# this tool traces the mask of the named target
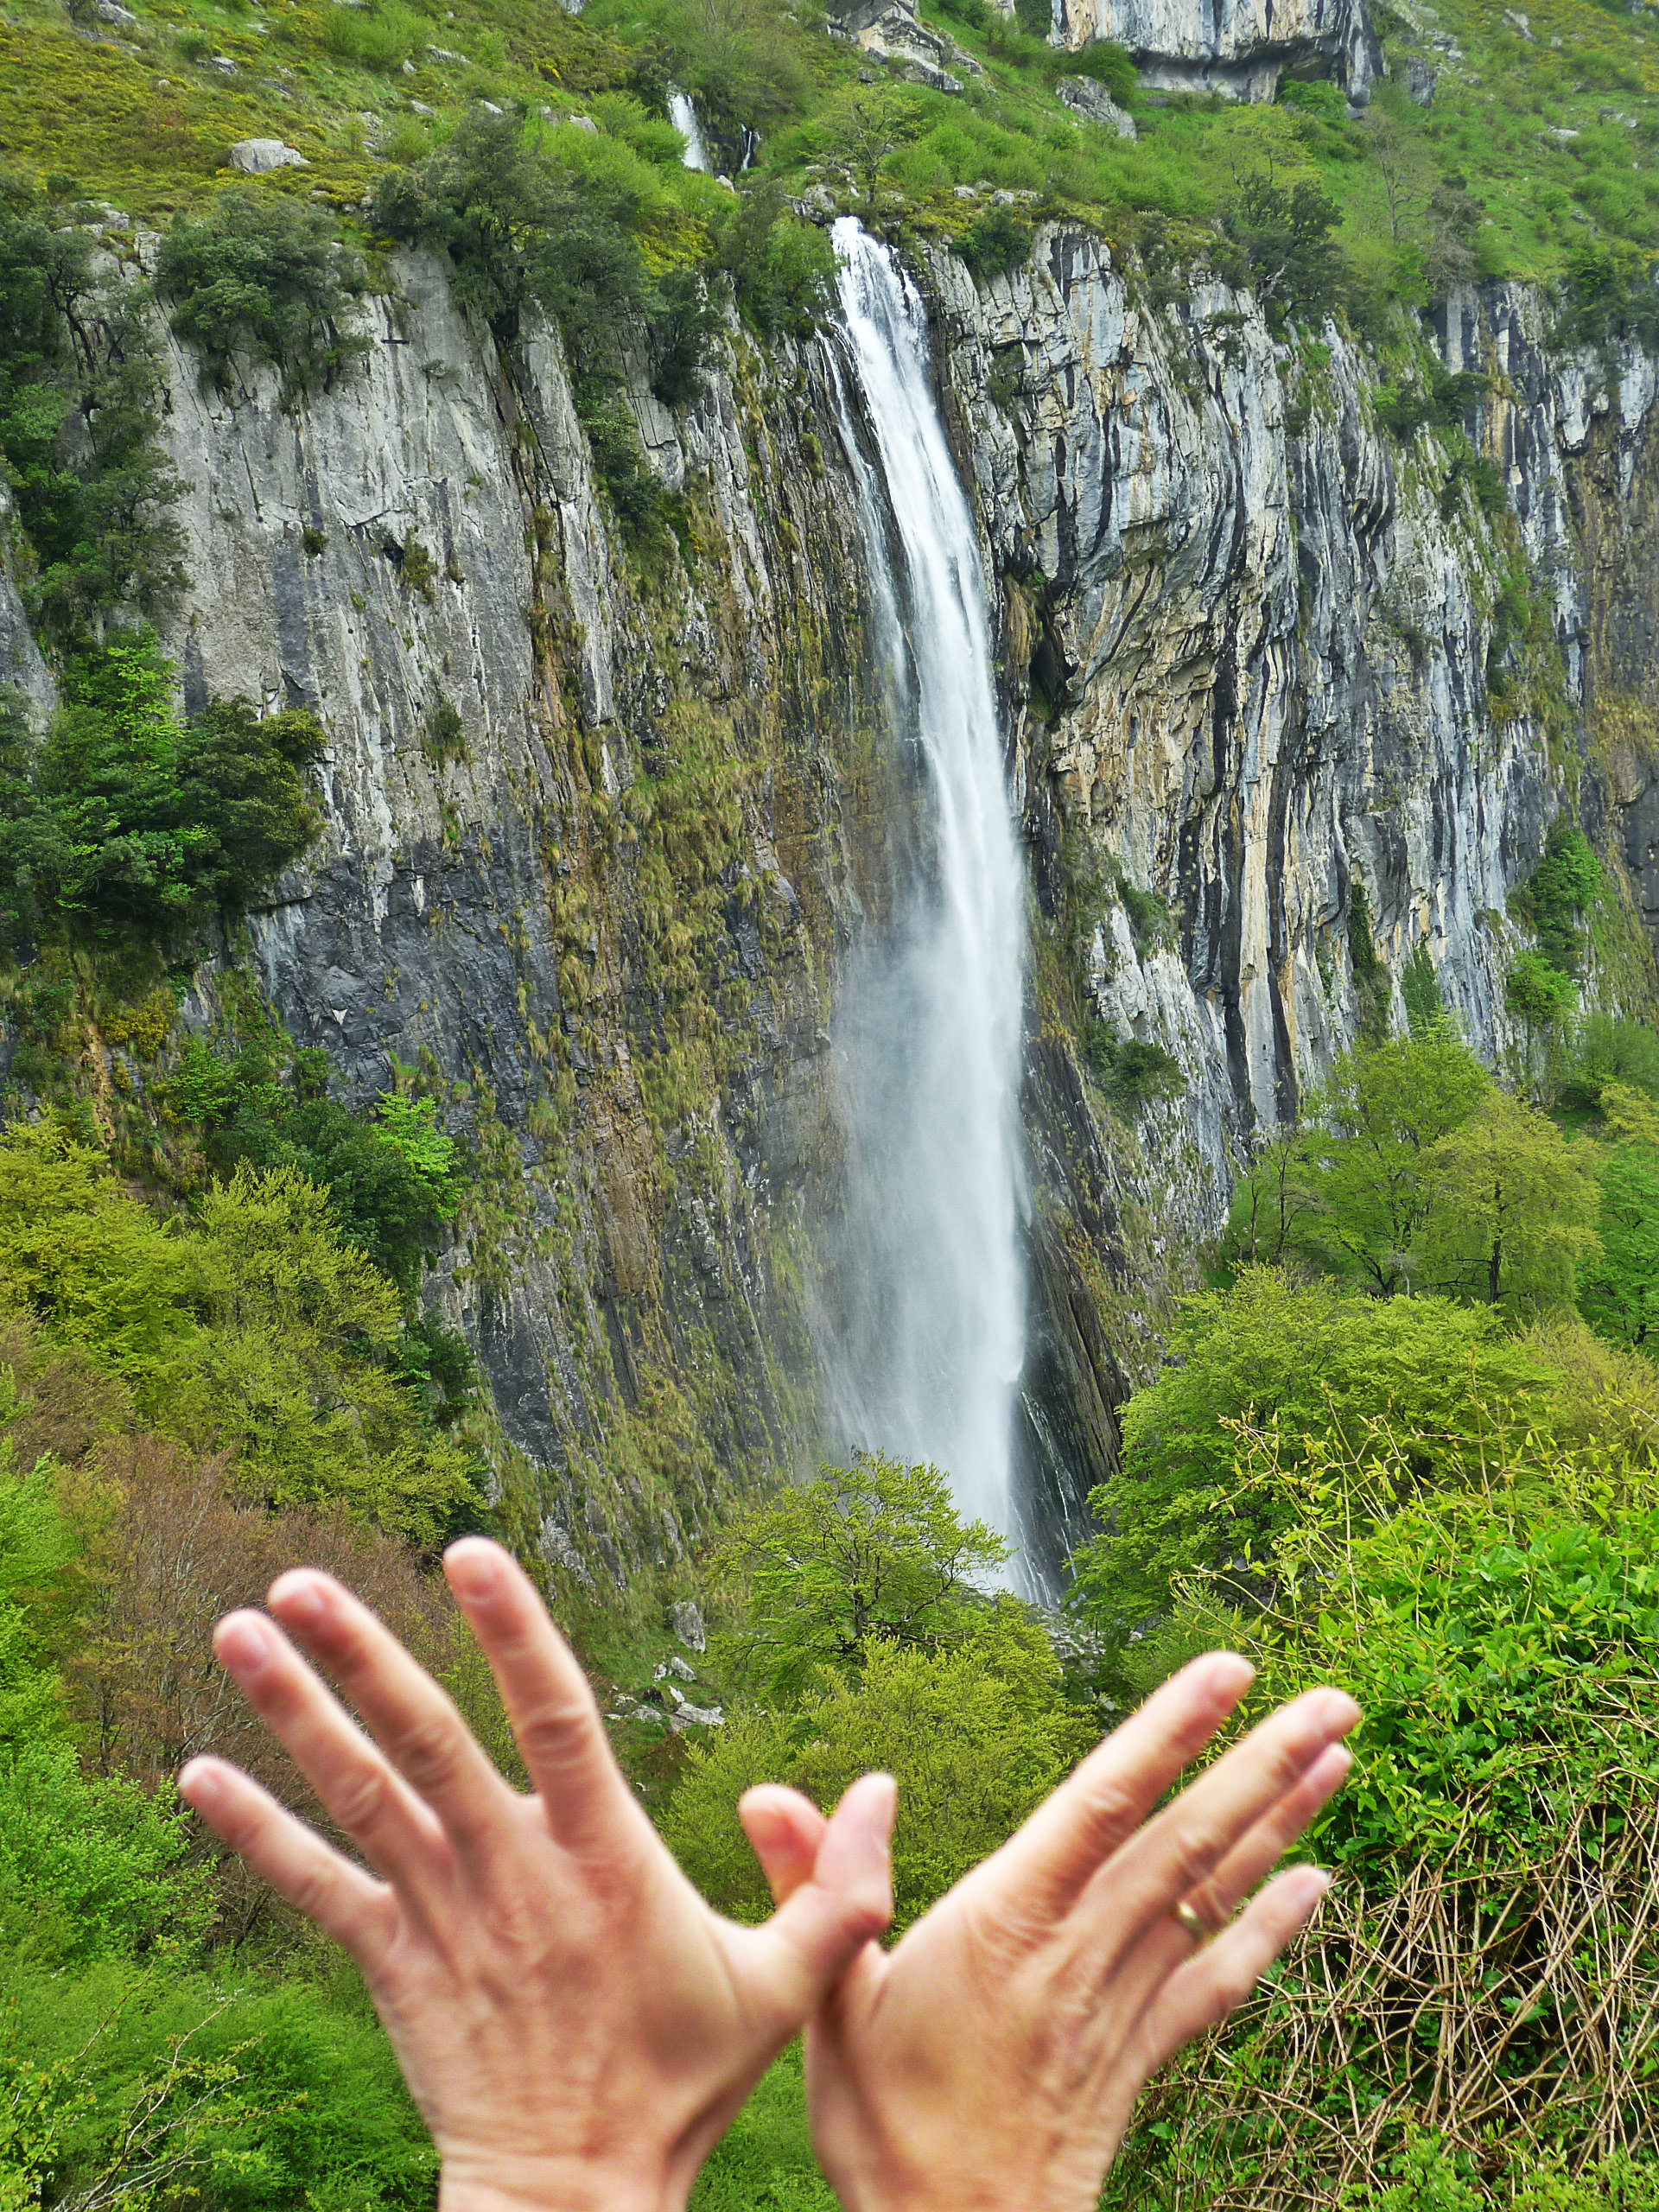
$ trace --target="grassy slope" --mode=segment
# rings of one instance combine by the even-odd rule
[[[1281,180],[1315,174],[1344,209],[1344,246],[1384,289],[1420,295],[1412,242],[1435,183],[1461,175],[1484,206],[1479,260],[1485,273],[1550,277],[1573,241],[1598,238],[1645,256],[1659,251],[1659,11],[1616,12],[1584,0],[1535,0],[1529,38],[1493,0],[1411,0],[1412,19],[1385,11],[1381,21],[1395,77],[1377,104],[1392,118],[1406,207],[1391,224],[1374,137],[1332,98],[1318,107],[1239,108],[1199,100],[1140,106],[1141,142],[1130,144],[1072,118],[1053,94],[1054,55],[998,22],[977,29],[925,0],[923,10],[980,57],[985,70],[961,99],[912,89],[916,136],[888,165],[914,222],[958,229],[976,211],[953,194],[958,183],[1025,191],[1125,236],[1149,213],[1196,231],[1226,206],[1238,178],[1271,165]],[[683,172],[659,107],[663,44],[699,37],[690,0],[594,0],[579,20],[550,0],[469,0],[423,12],[392,0],[362,8],[280,0],[257,10],[205,0],[136,0],[137,25],[75,27],[57,0],[5,0],[0,6],[0,162],[28,175],[69,175],[84,190],[152,219],[194,203],[227,181],[227,147],[244,136],[282,136],[311,163],[262,188],[323,195],[348,217],[357,213],[386,160],[416,161],[448,122],[480,99],[598,121],[588,157],[627,176],[645,201],[643,231],[658,264],[691,257],[720,202],[711,181]],[[786,93],[761,157],[791,184],[834,171],[837,110],[855,90],[856,56],[804,22],[783,14],[753,28],[791,61]],[[1417,110],[1399,88],[1407,53],[1424,56],[1440,74],[1433,106]],[[767,16],[770,0],[747,0],[754,18]]]

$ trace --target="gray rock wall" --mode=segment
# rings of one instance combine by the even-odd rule
[[[175,353],[165,430],[181,478],[190,591],[168,630],[189,702],[223,691],[315,708],[327,729],[323,839],[197,982],[184,1020],[210,1029],[225,1014],[225,962],[244,957],[296,1041],[327,1045],[359,1103],[415,1065],[475,1150],[474,1193],[429,1292],[478,1344],[498,1424],[498,1473],[522,1540],[578,1581],[671,1566],[738,1492],[773,1478],[813,1448],[814,1224],[836,1209],[840,1139],[827,1056],[829,1020],[848,947],[884,910],[914,790],[878,729],[857,502],[823,348],[733,346],[728,367],[683,417],[633,396],[643,440],[677,506],[654,551],[629,550],[600,497],[555,343],[543,334],[509,363],[455,316],[439,268],[404,259],[363,372],[289,413],[261,377],[232,401],[201,391],[191,357]],[[1358,1032],[1350,926],[1360,884],[1390,989],[1418,947],[1481,1052],[1514,1052],[1502,981],[1520,940],[1503,910],[1562,804],[1611,828],[1651,915],[1659,915],[1659,687],[1651,672],[1659,583],[1651,360],[1550,359],[1536,300],[1505,289],[1454,301],[1436,332],[1443,359],[1491,378],[1466,428],[1500,473],[1503,514],[1449,478],[1448,434],[1384,435],[1372,365],[1334,329],[1297,346],[1275,340],[1251,301],[1208,283],[1155,312],[1096,238],[1047,229],[1030,268],[981,292],[951,257],[925,257],[945,408],[995,575],[1014,782],[1047,934],[1033,964],[1028,1052],[1033,1327],[1023,1430],[1027,1520],[1052,1565],[1116,1448],[1115,1405],[1154,1357],[1167,1298],[1223,1220],[1235,1167]],[[1142,896],[1106,895],[1082,953],[1087,1012],[1176,1056],[1181,1095],[1116,1117],[1084,1077],[1052,950],[1083,879],[1103,873]],[[1521,572],[1563,647],[1494,693],[1487,666],[1500,588]],[[0,664],[44,712],[51,685],[0,570]],[[1605,997],[1651,988],[1642,961],[1599,982]]]

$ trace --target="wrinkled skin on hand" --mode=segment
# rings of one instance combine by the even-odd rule
[[[807,2092],[816,2150],[847,2212],[1091,2212],[1141,2088],[1166,2057],[1236,2006],[1317,1906],[1326,1878],[1311,1866],[1290,1868],[1232,1916],[1338,1787],[1351,1761],[1339,1739],[1359,1717],[1352,1700],[1335,1690],[1313,1690],[1274,1714],[1153,1819],[1146,1817],[1244,1694],[1252,1673],[1243,1660],[1218,1653],[1191,1664],[1097,1749],[1004,1847],[975,1870],[911,1929],[890,1955],[870,1943],[814,2015],[807,2033]],[[747,1793],[740,1809],[777,1897],[797,1896],[828,1835],[822,1815],[797,1793],[770,1785]],[[1203,1945],[1173,1913],[1183,1904],[1218,1936]]]
[[[684,2204],[697,2168],[761,2072],[892,1911],[887,1846],[895,1797],[890,1779],[869,1776],[849,1790],[821,1837],[787,1902],[764,1928],[743,1929],[715,1915],[680,1873],[616,1766],[588,1684],[524,1573],[499,1547],[470,1537],[451,1548],[444,1564],[452,1589],[492,1667],[534,1789],[523,1796],[504,1782],[444,1694],[366,1609],[327,1574],[302,1569],[279,1578],[261,1612],[232,1614],[215,1636],[219,1656],[368,1863],[357,1866],[226,1761],[198,1758],[180,1777],[185,1800],[257,1872],[351,1954],[363,1974],[442,2158],[442,2211],[672,2212]],[[363,1719],[359,1729],[300,1652],[325,1671]]]

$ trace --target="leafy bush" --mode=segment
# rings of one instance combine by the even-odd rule
[[[1341,220],[1341,209],[1317,184],[1302,181],[1287,188],[1259,175],[1245,180],[1223,215],[1224,232],[1233,251],[1223,257],[1223,274],[1255,291],[1275,329],[1294,316],[1318,326],[1340,304],[1344,288],[1343,263],[1332,235]]]
[[[982,283],[1014,272],[1029,261],[1033,240],[1032,228],[1006,207],[993,207],[977,217],[969,229],[952,241],[953,249],[968,267],[976,283]]]
[[[961,1522],[939,1471],[866,1455],[741,1520],[722,1547],[716,1562],[740,1624],[715,1644],[715,1665],[734,1664],[758,1701],[738,1705],[712,1745],[692,1750],[664,1818],[664,1834],[689,1872],[722,1907],[747,1920],[765,1916],[770,1899],[734,1816],[738,1797],[756,1781],[787,1778],[826,1806],[871,1765],[888,1767],[900,1782],[894,1857],[898,1924],[906,1924],[1025,1817],[1086,1746],[1095,1732],[1065,1701],[1054,1653],[1039,1622],[1011,1596],[988,1600],[975,1584],[1006,1556],[1007,1545],[982,1523]]]
[[[205,219],[177,221],[162,243],[156,262],[157,292],[172,307],[171,327],[198,347],[205,377],[223,391],[231,391],[237,357],[281,369],[284,399],[291,404],[367,354],[367,338],[340,328],[350,298],[363,291],[366,279],[361,259],[336,244],[331,222],[322,212],[276,194],[235,191],[220,194]],[[354,10],[334,11],[357,23]]]
[[[661,397],[679,404],[698,391],[719,327],[719,317],[694,272],[672,273],[652,286],[629,226],[637,211],[619,174],[574,169],[568,160],[534,151],[515,117],[469,117],[416,172],[397,172],[384,181],[375,200],[375,221],[383,231],[448,251],[458,305],[485,321],[502,344],[516,341],[524,314],[535,303],[551,315],[560,330],[577,405],[598,473],[621,522],[638,538],[661,536],[664,499],[660,486],[644,461],[632,416],[614,396],[626,372],[626,347],[631,337],[645,337]]]
[[[1510,906],[1535,931],[1539,956],[1550,966],[1567,978],[1576,978],[1580,971],[1584,939],[1584,924],[1604,889],[1602,871],[1580,829],[1566,816],[1558,816],[1547,834],[1543,855],[1529,877],[1510,896]]]
[[[385,1],[371,8],[334,5],[327,9],[323,22],[323,42],[327,51],[338,58],[386,73],[396,69],[426,45],[429,31],[429,22],[413,9]]]
[[[322,732],[314,715],[295,709],[260,719],[245,700],[215,702],[186,724],[178,721],[171,696],[172,670],[149,631],[124,632],[76,655],[64,669],[63,704],[32,760],[16,737],[0,749],[0,912],[15,940],[119,943],[135,935],[161,948],[183,944],[216,912],[234,915],[311,842],[320,820],[300,771],[322,749]]]
[[[763,338],[808,337],[831,317],[836,291],[836,258],[829,238],[819,226],[798,219],[789,212],[778,184],[764,177],[741,180],[737,198],[718,234],[715,264],[731,277],[739,311]]]
[[[1553,1028],[1567,1016],[1576,1001],[1576,992],[1572,978],[1535,950],[1520,954],[1508,969],[1504,984],[1505,1003],[1532,1031],[1541,1032]]]
[[[1586,1019],[1573,1039],[1570,1060],[1560,1090],[1564,1104],[1586,1109],[1598,1105],[1608,1084],[1633,1088],[1659,1099],[1659,1035],[1643,1023],[1595,1013]]]
[[[1103,1021],[1090,1021],[1085,1049],[1088,1063],[1107,1095],[1124,1104],[1134,1107],[1179,1093],[1185,1084],[1179,1062],[1161,1046],[1130,1036],[1119,1039]]]
[[[1509,1341],[1492,1314],[1429,1296],[1377,1302],[1257,1266],[1243,1269],[1230,1290],[1206,1293],[1182,1305],[1171,1333],[1168,1362],[1154,1382],[1133,1396],[1122,1417],[1122,1467],[1090,1500],[1103,1530],[1076,1554],[1077,1603],[1117,1637],[1167,1607],[1170,1582],[1192,1568],[1236,1561],[1240,1597],[1255,1586],[1255,1561],[1275,1531],[1268,1499],[1244,1495],[1236,1475],[1238,1421],[1274,1433],[1288,1465],[1326,1438],[1363,1451],[1372,1422],[1384,1417],[1421,1480],[1445,1483],[1544,1415],[1553,1371],[1525,1347]]]
[[[20,183],[0,172],[0,461],[36,564],[26,588],[50,636],[60,643],[80,635],[100,612],[120,606],[154,613],[169,602],[179,587],[181,538],[168,512],[181,491],[156,434],[162,384],[143,285],[93,275],[90,239]]]
[[[168,1232],[107,1173],[94,1153],[48,1126],[0,1137],[0,1293],[27,1306],[50,1342],[77,1345],[128,1384],[142,1417],[194,1448],[233,1452],[238,1485],[272,1505],[341,1502],[363,1521],[429,1548],[454,1522],[475,1519],[480,1505],[470,1464],[457,1445],[432,1433],[419,1390],[402,1379],[402,1304],[397,1288],[356,1247],[343,1243],[329,1197],[289,1165],[257,1172],[245,1165],[200,1198],[197,1218],[183,1234]]]
[[[1640,1142],[1618,1145],[1605,1158],[1600,1171],[1599,1205],[1596,1223],[1600,1249],[1587,1257],[1580,1273],[1578,1303],[1586,1322],[1609,1342],[1659,1354],[1659,1147]]]
[[[332,1067],[323,1053],[296,1056],[289,1085],[278,1080],[276,1058],[265,1039],[251,1040],[232,1058],[219,1057],[200,1037],[186,1039],[178,1068],[165,1082],[165,1104],[176,1119],[200,1131],[210,1165],[224,1174],[243,1163],[264,1169],[290,1166],[327,1192],[341,1232],[406,1292],[416,1287],[424,1260],[436,1251],[442,1224],[453,1217],[460,1203],[455,1143],[437,1125],[435,1103],[390,1091],[377,1101],[373,1122],[364,1122],[327,1095]]]

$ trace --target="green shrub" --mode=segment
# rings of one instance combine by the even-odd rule
[[[1527,880],[1510,895],[1510,906],[1534,931],[1541,957],[1565,977],[1576,978],[1580,971],[1586,920],[1600,895],[1604,881],[1601,869],[1580,829],[1565,815],[1559,815],[1547,834],[1543,855]]]
[[[1341,208],[1315,183],[1305,181],[1286,188],[1261,175],[1244,179],[1223,213],[1223,228],[1231,250],[1221,257],[1223,274],[1255,292],[1275,329],[1294,316],[1317,327],[1341,303],[1344,281],[1341,255],[1332,236],[1341,219]]]
[[[365,336],[340,328],[352,297],[363,290],[366,278],[360,258],[336,245],[332,224],[321,212],[278,194],[238,190],[219,194],[206,219],[178,221],[163,241],[156,263],[157,292],[171,307],[172,328],[197,346],[205,376],[224,392],[231,390],[238,357],[281,370],[284,398],[291,404],[364,357],[369,349]],[[355,22],[353,11],[337,11]]]
[[[210,1163],[223,1175],[244,1162],[258,1168],[293,1167],[327,1192],[341,1232],[402,1288],[412,1291],[460,1201],[455,1143],[437,1127],[434,1103],[391,1092],[381,1096],[372,1122],[359,1119],[327,1095],[330,1071],[307,1059],[289,1087],[278,1080],[275,1057],[263,1040],[245,1046],[234,1058],[221,1058],[194,1036],[186,1040],[178,1068],[164,1084],[164,1104],[177,1120],[200,1131]]]
[[[1179,1061],[1161,1046],[1130,1036],[1119,1039],[1104,1022],[1091,1020],[1087,1027],[1085,1057],[1106,1095],[1132,1108],[1180,1093],[1185,1080]]]
[[[0,172],[0,462],[35,560],[35,574],[27,585],[35,610],[52,639],[61,644],[84,633],[95,616],[119,606],[152,613],[169,604],[182,580],[178,560],[183,541],[168,513],[181,491],[156,437],[162,383],[143,285],[93,275],[90,240],[15,180]]]
[[[431,25],[421,14],[392,0],[383,0],[370,9],[334,5],[327,9],[323,18],[323,42],[327,50],[336,57],[386,73],[395,70],[427,44]]]
[[[1600,1103],[1603,1090],[1610,1084],[1627,1086],[1659,1099],[1659,1036],[1647,1024],[1595,1013],[1586,1019],[1573,1037],[1567,1070],[1562,1079],[1560,1096],[1565,1105],[1592,1109]]]
[[[185,944],[214,912],[235,915],[313,840],[320,819],[300,772],[322,749],[322,731],[312,715],[295,709],[261,719],[245,700],[218,701],[181,725],[172,705],[171,668],[149,631],[134,631],[80,652],[64,669],[63,704],[31,760],[0,757],[6,807],[0,819],[0,911],[11,914],[14,937],[71,943],[124,943],[135,936],[161,949]]]
[[[1401,975],[1401,994],[1411,1033],[1420,1037],[1444,1018],[1444,1008],[1438,978],[1426,945],[1420,943],[1407,961]]]
[[[1576,1001],[1576,991],[1571,977],[1535,951],[1526,951],[1516,957],[1505,976],[1505,1004],[1534,1032],[1548,1031],[1566,1017]]]
[[[979,284],[1014,273],[1029,261],[1033,240],[1032,228],[1007,207],[993,207],[976,218],[969,229],[952,241],[953,248]]]

